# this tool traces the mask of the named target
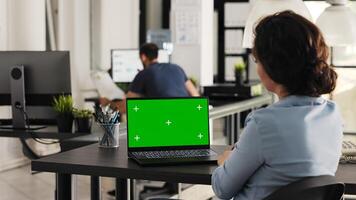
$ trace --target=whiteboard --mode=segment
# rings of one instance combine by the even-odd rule
[[[116,82],[131,82],[134,78],[138,72],[138,71],[143,69],[143,66],[140,60],[139,55],[139,51],[137,50],[113,50],[112,53],[112,77],[115,83]]]
[[[132,82],[134,78],[140,70],[143,70],[143,65],[139,57],[139,50],[135,49],[115,49],[113,50],[112,51],[112,77],[115,83],[116,82],[121,82],[123,83]],[[163,63],[168,63],[169,61],[169,56],[167,52],[168,51],[160,50],[159,49],[158,62]]]

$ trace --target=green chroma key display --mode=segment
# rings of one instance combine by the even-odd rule
[[[174,146],[185,146],[208,145],[209,141],[208,100],[205,98],[177,98],[175,99],[128,99],[127,102],[128,126],[128,144],[130,148],[145,147]]]

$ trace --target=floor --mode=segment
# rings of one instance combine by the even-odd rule
[[[54,184],[55,178],[53,173],[43,173],[31,174],[30,165],[27,165],[22,167],[0,173],[0,200],[49,200],[54,199]],[[214,195],[211,186],[203,185],[196,185],[186,188],[181,194],[179,198],[189,200],[204,200],[211,199]],[[75,176],[76,194],[76,200],[86,200],[90,199],[90,179],[86,176]],[[101,185],[102,193],[101,200],[110,200],[115,199],[105,193],[113,188],[113,179],[109,178],[101,178]],[[173,198],[178,198],[176,194]],[[158,186],[160,183],[156,183]]]
[[[53,173],[44,173],[31,174],[30,165],[28,165],[14,169],[8,171],[0,172],[0,200],[47,200],[54,199],[55,177]],[[179,197],[179,198],[187,200],[204,200],[211,199],[214,195],[211,186],[201,185],[195,185],[184,190]],[[90,179],[86,176],[77,176],[74,177],[76,188],[76,200],[85,200],[90,199]],[[108,191],[114,188],[114,180],[110,178],[101,178],[101,199],[106,200],[115,199],[107,194]],[[160,185],[160,183],[156,183],[155,185]],[[138,183],[138,187],[140,187],[140,183]],[[174,196],[172,197],[178,198],[178,196]]]
[[[31,174],[30,165],[27,165],[22,167],[0,173],[0,200],[40,200],[54,199],[54,193],[55,177],[53,173],[43,173]],[[78,199],[90,199],[89,186],[89,178],[85,176],[76,176],[77,182],[76,180]]]

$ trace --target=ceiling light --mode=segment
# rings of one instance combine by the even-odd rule
[[[303,2],[302,0],[257,0],[255,3],[248,16],[244,32],[243,43],[243,47],[246,48],[252,48],[253,44],[254,37],[253,32],[256,22],[262,18],[268,15],[274,14],[274,13],[287,10],[291,10],[298,14],[303,16],[310,20],[311,20],[311,16],[307,8]]]
[[[317,26],[319,27],[323,34],[326,42],[329,46],[343,46],[356,45],[356,14],[352,12],[350,8],[346,6],[347,0],[328,0],[327,2],[331,4],[331,6],[326,8],[316,21]]]

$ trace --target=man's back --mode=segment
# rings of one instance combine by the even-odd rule
[[[174,64],[166,63],[154,63],[145,69],[138,73],[138,74],[135,78],[130,87],[130,91],[140,94],[146,97],[180,97],[189,96],[188,92],[185,85],[187,80],[188,80],[186,75],[182,69],[178,65]]]

